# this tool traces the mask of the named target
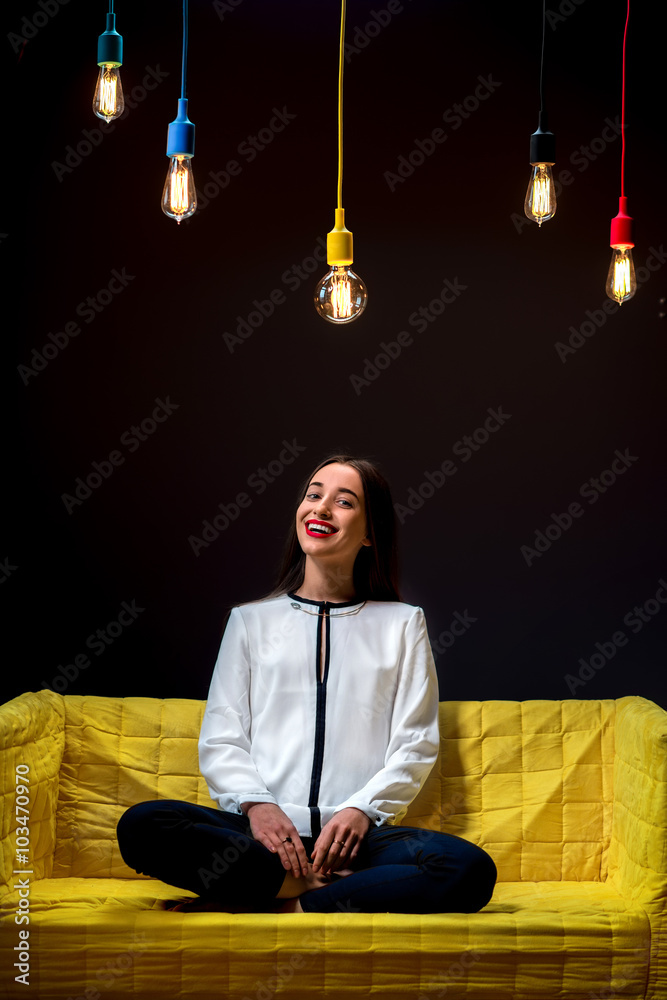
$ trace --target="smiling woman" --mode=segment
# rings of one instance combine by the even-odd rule
[[[395,520],[389,487],[377,467],[365,460],[335,454],[315,468],[302,489],[276,590],[265,599],[232,608],[213,675],[199,740],[200,766],[217,809],[172,800],[138,803],[126,811],[117,827],[123,860],[135,870],[199,894],[202,898],[178,908],[299,912],[321,911],[475,912],[490,901],[496,878],[495,864],[481,848],[452,835],[398,825],[435,762],[439,746],[437,681],[423,611],[400,601],[396,580]]]
[[[277,585],[270,597],[297,589],[303,584],[305,573],[318,575],[323,569],[325,578],[318,583],[328,600],[342,600],[351,593],[358,597],[380,601],[399,601],[395,516],[389,487],[377,467],[371,462],[345,455],[333,455],[320,464],[304,483],[299,495],[301,501],[289,533]],[[338,538],[336,549],[332,546],[308,548],[306,523],[309,519],[345,529],[348,548],[341,550]],[[351,523],[361,526],[360,515],[364,526],[356,546],[349,541]],[[308,586],[314,585],[314,580],[308,580]]]

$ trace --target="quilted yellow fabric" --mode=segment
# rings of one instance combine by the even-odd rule
[[[359,997],[491,1000],[667,1000],[667,712],[637,697],[608,701],[449,702],[441,704],[441,752],[436,766],[403,823],[446,830],[481,844],[499,865],[499,883],[491,903],[479,914],[183,914],[164,911],[165,901],[191,895],[135,873],[122,863],[115,838],[116,821],[127,806],[147,798],[181,798],[212,805],[196,761],[203,701],[64,697],[48,691],[24,695],[0,708],[2,798],[0,926],[0,995],[56,1000],[136,997],[254,1000]],[[29,925],[14,922],[26,909],[19,896],[16,852],[15,785],[17,764],[29,766],[30,828]],[[30,988],[14,979],[20,928],[30,930]]]

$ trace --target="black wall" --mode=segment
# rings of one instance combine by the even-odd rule
[[[610,255],[609,226],[620,196],[621,48],[626,5],[618,0],[551,0],[546,38],[546,97],[557,146],[558,212],[541,230],[523,218],[530,134],[537,126],[541,4],[363,0],[348,4],[344,203],[355,242],[355,268],[369,286],[369,305],[361,320],[338,329],[315,317],[311,292],[326,266],[314,260],[333,221],[336,192],[336,103],[339,0],[191,2],[188,95],[197,132],[194,171],[204,207],[180,227],[160,211],[167,125],[175,117],[180,89],[180,3],[116,3],[117,26],[125,40],[124,89],[132,105],[125,119],[109,128],[92,115],[96,41],[105,24],[105,3],[25,0],[5,8],[5,222],[0,246],[7,275],[4,372],[7,527],[0,597],[6,617],[3,699],[48,685],[70,694],[206,697],[225,610],[270,590],[300,481],[333,448],[379,459],[400,508],[403,599],[425,607],[444,699],[611,698],[638,693],[667,706],[664,661],[667,609],[664,447],[665,320],[659,317],[667,287],[664,180],[665,132],[653,109],[665,85],[656,5],[637,5],[629,25],[626,181],[641,285],[634,299],[609,313],[604,286]],[[225,506],[230,524],[203,547],[196,540]],[[89,496],[74,491],[96,468],[102,469]]]

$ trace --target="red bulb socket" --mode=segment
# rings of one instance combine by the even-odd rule
[[[622,195],[619,199],[619,211],[616,217],[611,220],[610,239],[610,246],[614,248],[631,248],[635,246],[632,236],[632,228],[633,220],[627,213],[627,198]]]

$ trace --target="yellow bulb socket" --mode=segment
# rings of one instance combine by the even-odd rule
[[[338,207],[335,211],[335,224],[333,230],[327,234],[327,261],[329,265],[338,266],[350,266],[353,262],[353,234],[345,226],[345,218],[344,209]]]

